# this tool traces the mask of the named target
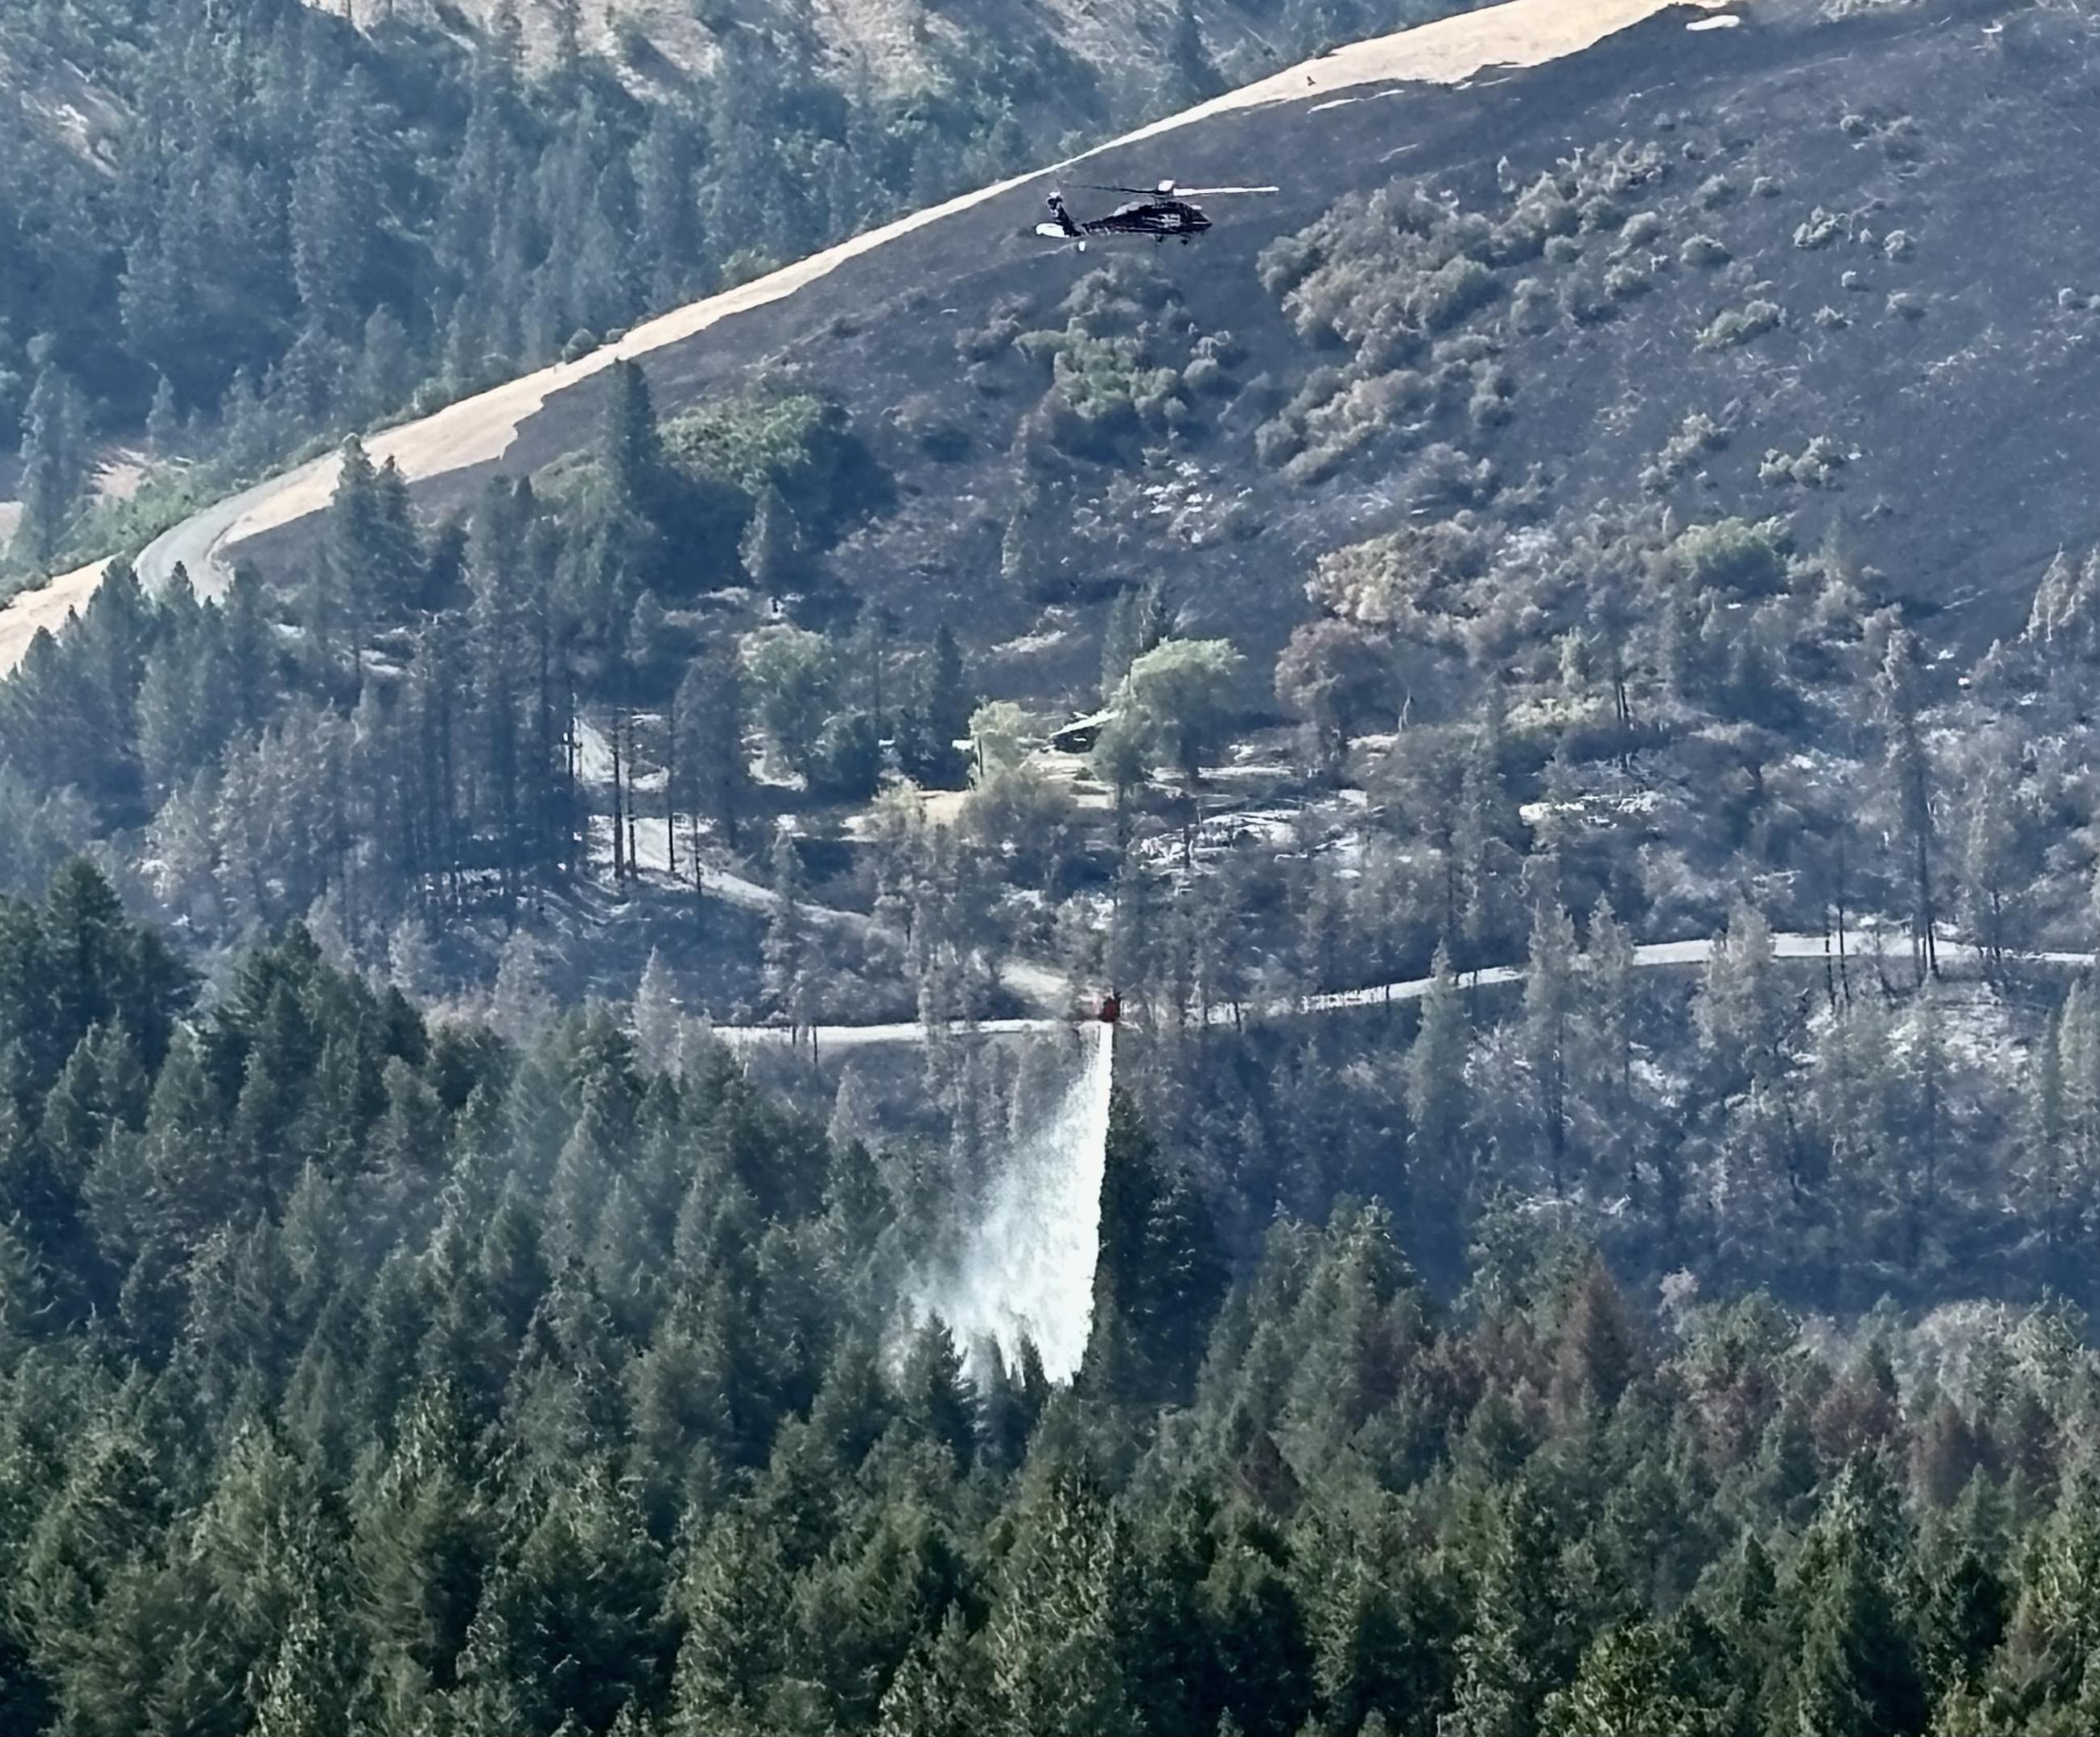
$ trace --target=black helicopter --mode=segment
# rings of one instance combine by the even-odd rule
[[[1162,245],[1168,238],[1178,238],[1185,245],[1213,227],[1211,218],[1193,201],[1197,197],[1275,194],[1281,190],[1274,186],[1181,189],[1170,179],[1148,189],[1114,186],[1090,186],[1085,190],[1138,195],[1103,217],[1083,223],[1073,218],[1061,190],[1051,192],[1046,201],[1056,220],[1037,224],[1035,233],[1045,239],[1070,241],[1083,253],[1091,240],[1106,237],[1151,238]]]

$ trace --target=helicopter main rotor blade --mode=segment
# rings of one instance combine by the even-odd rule
[[[1200,187],[1185,187],[1170,183],[1149,187],[1115,185],[1083,183],[1084,190],[1161,198],[1183,198],[1240,195],[1276,195],[1282,190],[1278,186],[1245,186]]]

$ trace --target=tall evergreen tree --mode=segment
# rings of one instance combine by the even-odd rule
[[[1061,1470],[1048,1475],[1023,1504],[1017,1518],[1014,1544],[1004,1563],[986,1637],[999,1730],[1013,1735],[1054,1731],[1077,1737],[1111,1737],[1137,1728],[1123,1651],[1134,1616],[1123,1527],[1096,1490],[1081,1475]]]
[[[1420,1024],[1405,1062],[1410,1188],[1418,1206],[1432,1211],[1456,1212],[1467,1172],[1471,1109],[1467,1071],[1471,1046],[1471,1028],[1462,994],[1445,947],[1439,946],[1433,962],[1432,985],[1423,1001]]]
[[[38,569],[50,563],[64,540],[87,475],[85,414],[77,390],[64,370],[48,360],[42,366],[22,417],[20,446],[22,514],[12,551]]]
[[[1080,1379],[1088,1390],[1106,1398],[1162,1397],[1187,1390],[1224,1292],[1225,1272],[1209,1212],[1189,1179],[1172,1169],[1127,1095],[1112,1098],[1102,1189],[1100,1250],[1094,1272],[1090,1334]]]
[[[737,846],[741,823],[748,805],[750,778],[742,675],[731,653],[717,646],[689,668],[679,687],[674,707],[677,738],[674,761],[677,795],[673,798],[690,816],[695,831],[691,853],[695,874],[699,875],[702,859],[698,828],[703,822],[712,825],[731,849]]]
[[[1908,1633],[1905,1630],[1885,1570],[1897,1522],[1890,1491],[1870,1463],[1863,1460],[1847,1467],[1831,1489],[1805,1541],[1802,1558],[1796,1569],[1793,1596],[1799,1647],[1789,1691],[1795,1727],[1806,1731],[1857,1732],[1872,1737],[1918,1729],[1926,1710]]]
[[[1920,722],[1919,675],[1914,643],[1906,632],[1891,635],[1877,687],[1897,837],[1904,860],[1904,871],[1909,886],[1913,957],[1919,980],[1937,971],[1935,929],[1938,915],[1935,885],[1937,841],[1934,805],[1934,772]]]
[[[1564,1189],[1568,1136],[1568,1090],[1579,987],[1576,980],[1576,944],[1573,924],[1554,893],[1542,893],[1535,907],[1524,987],[1524,1045],[1545,1141],[1550,1184],[1556,1195]]]

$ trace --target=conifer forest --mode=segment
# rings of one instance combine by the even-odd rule
[[[2072,0],[22,0],[0,8],[0,1737],[2073,1737],[2100,1718],[2100,508],[2098,249],[2086,218],[2100,15]],[[1188,246],[1036,228],[1053,192],[1079,216],[1193,201],[1209,221]]]

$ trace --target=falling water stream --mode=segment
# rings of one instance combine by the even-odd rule
[[[1114,1026],[1092,1023],[1081,1029],[1084,1052],[1079,1073],[1040,1124],[1014,1143],[990,1182],[981,1219],[964,1232],[959,1258],[947,1271],[923,1281],[915,1299],[920,1315],[936,1314],[946,1322],[960,1347],[994,1340],[1011,1362],[1024,1335],[1034,1342],[1046,1373],[1052,1381],[1067,1381],[1077,1372],[1088,1341],[1098,1244],[1114,1059]]]

